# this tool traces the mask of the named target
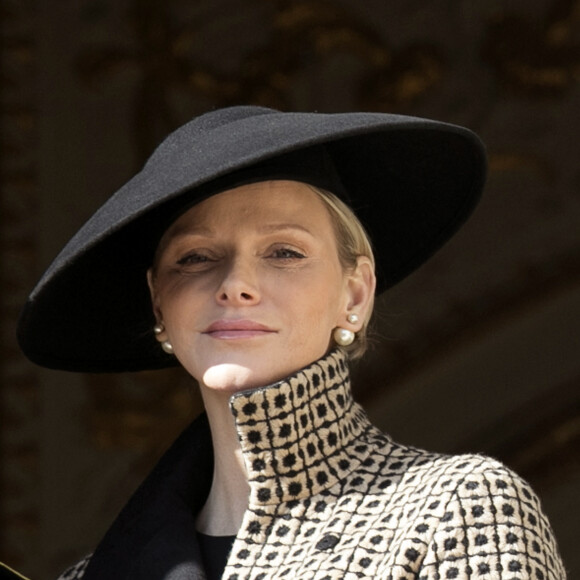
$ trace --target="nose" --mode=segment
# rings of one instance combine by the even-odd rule
[[[234,257],[225,265],[224,274],[216,294],[216,299],[218,303],[226,305],[243,305],[247,306],[257,304],[261,298],[258,286],[258,278],[256,268],[250,260],[239,257]]]

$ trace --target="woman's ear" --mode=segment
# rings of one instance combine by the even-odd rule
[[[342,318],[337,324],[337,326],[344,326],[344,316],[356,315],[358,321],[352,324],[353,331],[358,332],[363,326],[369,312],[374,302],[374,296],[376,284],[376,279],[373,266],[371,260],[365,256],[358,256],[355,268],[346,276],[346,312],[341,314]]]

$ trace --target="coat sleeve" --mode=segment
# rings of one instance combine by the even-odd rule
[[[469,578],[493,579],[566,580],[566,575],[551,527],[541,508],[539,500],[528,484],[510,470],[498,462],[479,456],[475,462],[478,467],[461,479],[434,534],[419,577],[426,580],[436,579]]]

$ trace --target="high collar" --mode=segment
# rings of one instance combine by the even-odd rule
[[[230,402],[250,481],[250,512],[257,514],[274,504],[303,499],[323,491],[345,477],[368,457],[368,449],[356,439],[370,425],[363,411],[352,399],[347,365],[344,354],[336,350],[285,380],[267,387],[234,395]],[[205,413],[183,433],[163,457],[122,511],[103,539],[93,555],[84,576],[85,580],[116,578],[125,580],[158,579],[205,579],[195,528],[195,517],[208,495],[213,471],[213,456],[209,425]]]
[[[345,354],[337,348],[321,359],[284,380],[266,387],[236,394],[231,398],[230,405],[235,421],[250,484],[250,506],[262,506],[301,499],[324,491],[350,472],[361,460],[360,454],[353,458],[351,446],[369,424],[364,411],[352,399],[348,366]]]

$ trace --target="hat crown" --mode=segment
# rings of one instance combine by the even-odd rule
[[[279,112],[270,108],[255,106],[233,106],[225,108],[214,110],[201,115],[191,120],[168,135],[153,152],[144,166],[144,171],[165,159],[168,152],[177,150],[182,151],[195,149],[203,144],[199,142],[208,136],[211,132],[219,130],[224,127],[251,117]]]
[[[243,119],[263,114],[276,113],[280,112],[270,108],[248,105],[242,106],[232,106],[207,112],[191,120],[189,124],[198,126],[204,130],[208,130],[234,122]]]

